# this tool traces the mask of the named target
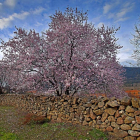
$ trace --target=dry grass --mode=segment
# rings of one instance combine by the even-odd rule
[[[46,122],[50,122],[49,121],[45,116],[38,116],[34,114],[30,113],[27,113],[24,118],[23,120],[23,124],[42,124]]]
[[[108,134],[101,131],[88,126],[82,126],[78,124],[65,123],[47,122],[46,122],[45,118],[41,116],[37,116],[20,110],[15,109],[14,107],[0,106],[0,140],[5,140],[9,138],[11,140],[87,140],[112,140],[112,139],[116,140],[118,139],[119,140],[119,138],[115,138],[112,136],[108,135]]]

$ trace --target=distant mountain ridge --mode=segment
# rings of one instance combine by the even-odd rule
[[[126,83],[140,83],[140,67],[123,67],[126,71],[127,72],[123,73],[124,75],[127,79],[125,80],[127,80]]]

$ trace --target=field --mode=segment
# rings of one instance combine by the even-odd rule
[[[47,122],[36,124],[38,123],[32,122],[24,124],[26,123],[24,123],[27,116],[27,114],[26,112],[22,112],[18,110],[13,107],[4,106],[0,106],[0,140],[111,140],[113,139],[120,140],[119,138],[115,138],[111,136],[110,137],[107,133],[101,132],[101,131],[88,126],[84,126],[76,125],[68,123],[60,123],[45,121]]]

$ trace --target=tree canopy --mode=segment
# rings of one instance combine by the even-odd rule
[[[131,41],[132,44],[134,45],[135,49],[133,53],[132,58],[134,58],[137,62],[137,66],[140,66],[140,24],[136,25],[135,26],[135,34],[132,36],[134,37]]]
[[[2,41],[0,47],[4,55],[3,59],[1,61],[2,67],[2,71],[8,71],[8,76],[6,80],[11,89],[21,90],[23,91],[31,89],[44,90],[42,89],[54,91],[57,96],[61,96],[63,94],[69,95],[73,95],[83,90],[88,90],[89,93],[94,93],[97,91],[101,91],[105,93],[109,97],[115,96],[120,98],[124,92],[120,87],[123,87],[124,77],[121,73],[125,71],[116,59],[117,50],[123,47],[116,44],[117,39],[115,38],[115,34],[118,29],[106,27],[106,29],[104,25],[100,28],[96,29],[92,23],[88,23],[88,19],[87,12],[84,13],[80,11],[68,7],[64,13],[60,11],[56,11],[54,15],[50,16],[51,21],[49,25],[49,29],[43,32],[41,36],[35,30],[31,30],[28,32],[24,29],[20,28],[16,28],[15,37],[11,39],[7,42]]]

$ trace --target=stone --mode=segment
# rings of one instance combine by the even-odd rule
[[[92,118],[93,120],[97,117],[96,116],[93,112],[91,108],[90,110],[90,118]]]
[[[131,113],[135,112],[135,111],[131,106],[127,106],[125,110],[126,112]]]
[[[126,96],[121,100],[121,104],[125,106],[131,105],[131,98],[127,96]]]
[[[78,108],[77,104],[76,104],[72,105],[73,110],[74,109],[77,109]]]
[[[96,124],[96,120],[93,120],[93,124]]]
[[[134,118],[127,116],[124,121],[125,124],[133,123],[131,122],[134,121]]]
[[[88,125],[90,124],[88,122],[84,120],[82,125],[85,125],[83,126]]]
[[[128,136],[123,139],[125,140],[136,140],[136,138],[131,136]]]
[[[70,107],[69,112],[73,112],[74,110],[75,109],[71,108]]]
[[[91,118],[87,117],[84,119],[88,122],[92,121],[91,120]]]
[[[83,115],[80,115],[80,120],[83,121],[84,119]]]
[[[117,110],[115,114],[115,118],[118,118],[120,115],[119,111]]]
[[[101,100],[104,102],[110,101],[109,100],[109,98],[105,97]]]
[[[121,116],[123,120],[127,117],[126,113],[122,114]]]
[[[116,97],[111,97],[110,101],[111,100],[112,101],[116,100]]]
[[[101,118],[101,116],[97,116],[97,120],[100,120]]]
[[[87,107],[91,107],[93,105],[90,103],[88,103],[83,106]]]
[[[123,130],[131,130],[131,127],[130,126],[126,124],[123,124],[119,127]]]
[[[124,119],[123,121],[122,117],[118,117],[120,118],[117,118],[117,122],[115,123],[119,124],[123,124],[124,123]]]
[[[90,109],[88,108],[86,108],[86,111],[85,111],[87,115],[90,115]]]
[[[104,121],[100,126],[100,128],[106,128],[107,126],[107,125]]]
[[[101,115],[103,112],[103,110],[100,109],[92,111],[97,115]]]
[[[97,110],[98,108],[98,106],[96,106],[93,108],[91,109]]]
[[[65,102],[62,104],[66,105],[69,103],[67,102]]]
[[[106,119],[105,122],[107,123],[111,123]]]
[[[47,115],[47,119],[51,120],[52,119],[52,115]]]
[[[119,112],[120,115],[124,114],[124,111],[122,110],[120,111]]]
[[[101,128],[101,131],[106,132],[106,128]]]
[[[100,129],[100,125],[97,124],[95,125],[96,129]]]
[[[132,136],[140,136],[140,132],[131,130],[128,130],[128,133]]]
[[[113,122],[115,122],[116,121],[114,117],[113,116],[109,116],[108,119],[108,121]]]
[[[85,103],[89,102],[88,101],[88,99],[89,98],[86,97],[82,98],[82,102]]]
[[[108,108],[104,110],[106,111],[105,112],[109,114],[110,115],[114,115],[116,111],[116,110],[112,108]]]
[[[140,125],[136,124],[132,127],[132,130],[135,130],[140,131]]]
[[[108,126],[106,129],[106,131],[110,132],[114,130],[113,129],[111,126]]]
[[[62,122],[62,119],[61,118],[57,118],[57,122]]]
[[[120,105],[119,110],[124,110],[125,108],[125,106],[124,105]]]
[[[136,108],[139,108],[140,107],[139,104],[139,100],[136,98],[132,98],[132,106]]]
[[[108,134],[112,136],[112,138],[116,138],[116,140],[117,140],[117,138],[119,138],[119,136],[116,133],[113,132],[108,132]],[[115,139],[114,140],[115,140]]]
[[[134,115],[138,116],[139,114],[140,116],[140,110],[138,110],[134,112]]]
[[[94,109],[96,105],[94,104],[90,107],[93,109]]]
[[[84,115],[85,119],[86,118],[90,117],[89,113],[88,115]]]
[[[137,124],[140,124],[140,116],[135,116]]]
[[[46,102],[46,101],[48,97],[41,97],[40,99],[44,102]]]
[[[70,117],[69,116],[69,114],[66,114],[66,118]]]
[[[92,99],[91,102],[93,104],[98,100],[96,99]]]
[[[119,125],[114,122],[111,122],[111,126],[118,129],[120,128]]]
[[[107,102],[108,106],[112,107],[116,107],[120,106],[116,100],[112,101]]]
[[[132,124],[135,124],[136,122],[137,121],[132,121]]]
[[[114,130],[113,130],[115,134],[119,136],[120,138],[124,138],[124,137],[128,136],[128,135],[127,131],[121,130],[114,128]]]
[[[91,120],[89,123],[89,126],[92,126],[93,124],[93,122]]]
[[[104,102],[102,101],[98,103],[98,107],[101,108],[104,106]]]
[[[101,121],[103,122],[107,119],[108,115],[108,113],[104,112],[102,115]]]
[[[98,126],[100,124],[101,126],[102,122],[101,120],[97,120],[96,124],[97,122]]]
[[[64,99],[61,99],[60,102],[64,102]]]
[[[129,113],[128,116],[133,117],[135,116],[134,113]]]

